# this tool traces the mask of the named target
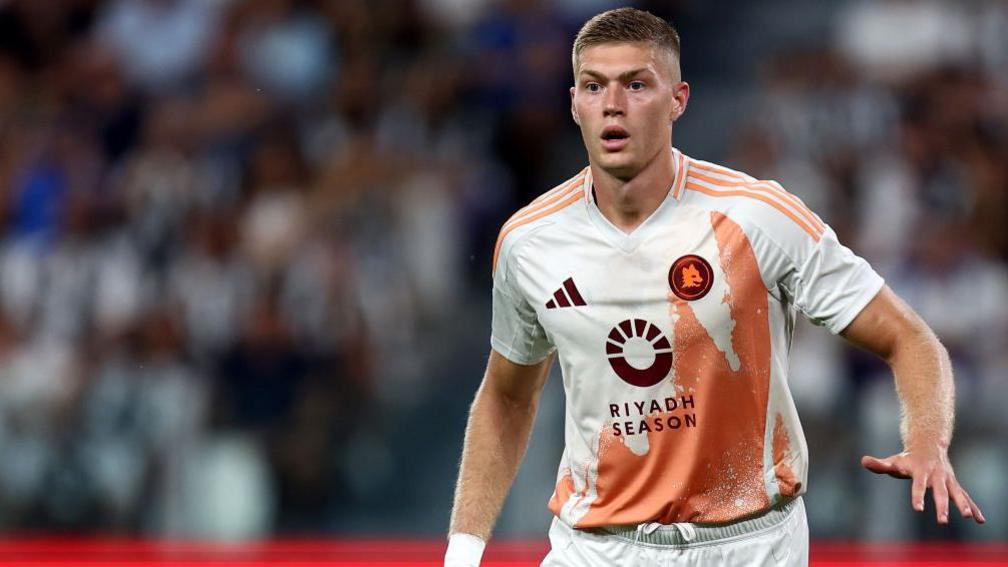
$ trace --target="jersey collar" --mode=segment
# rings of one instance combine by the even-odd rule
[[[689,160],[678,148],[672,147],[673,159],[676,165],[674,180],[670,188],[669,196],[674,200],[678,200],[684,191],[689,167]],[[584,197],[587,203],[594,204],[594,199],[592,173],[590,165],[587,168],[587,174],[583,183]]]
[[[639,226],[629,234],[625,233],[614,225],[601,213],[595,201],[591,168],[589,167],[582,186],[584,193],[584,202],[588,215],[592,222],[603,234],[607,240],[625,252],[630,252],[637,247],[647,233],[667,215],[672,207],[673,202],[678,201],[683,194],[688,173],[688,158],[677,149],[673,147],[673,158],[676,164],[676,170],[674,179],[664,200],[654,212]]]

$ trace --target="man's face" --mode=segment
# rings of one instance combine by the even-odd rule
[[[672,123],[684,112],[689,92],[688,85],[679,80],[672,55],[646,42],[603,44],[587,48],[581,53],[575,73],[576,83],[571,89],[573,116],[579,126],[592,163],[620,179],[631,179],[653,160],[658,153],[670,146]]]

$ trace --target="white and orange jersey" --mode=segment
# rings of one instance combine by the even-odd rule
[[[572,527],[590,527],[657,522],[725,522],[758,512],[806,491],[808,450],[787,383],[789,349],[796,311],[839,334],[882,287],[883,279],[863,260],[838,242],[835,233],[799,200],[775,182],[759,180],[721,166],[687,157],[674,149],[677,168],[675,181],[658,210],[629,235],[604,218],[594,202],[589,167],[520,210],[503,227],[494,252],[492,348],[516,364],[533,364],[557,350],[566,394],[565,448],[550,509]]]

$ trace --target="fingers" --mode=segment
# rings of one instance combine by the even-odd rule
[[[948,524],[949,494],[946,483],[946,476],[939,472],[931,477],[931,481],[932,494],[935,504],[937,520],[939,524]]]
[[[915,510],[919,512],[923,511],[924,507],[924,498],[929,474],[925,471],[913,476],[911,499],[912,505]]]
[[[936,508],[936,515],[940,524],[948,524],[948,501],[950,496],[964,518],[972,518],[979,524],[984,524],[986,520],[978,506],[952,475],[939,475],[932,477],[931,487]]]
[[[968,504],[971,514],[968,516],[964,514],[964,517],[972,517],[977,523],[982,524],[986,522],[982,512],[970,495],[959,485],[957,481],[953,479],[954,487],[953,494],[955,494],[955,490],[957,489]]]
[[[897,478],[912,479],[911,494],[911,502],[913,509],[919,512],[923,511],[927,488],[931,488],[938,524],[949,524],[949,500],[951,499],[964,518],[973,518],[979,525],[987,522],[982,512],[975,502],[958,482],[948,463],[938,464],[915,463],[908,458],[906,452],[882,458],[864,455],[861,460],[862,466],[873,473],[886,474]]]
[[[949,478],[947,483],[949,493],[954,503],[959,510],[963,518],[969,518],[974,517],[973,509],[968,496],[962,488],[954,478]]]
[[[984,524],[986,520],[982,512],[979,507],[968,493],[963,489],[963,493],[969,501],[972,509],[974,518],[977,523]]]

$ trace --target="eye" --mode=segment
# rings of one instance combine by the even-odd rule
[[[640,81],[633,81],[629,83],[629,89],[632,91],[638,91],[643,90],[646,86],[644,82]]]
[[[600,84],[595,82],[590,82],[585,85],[586,91],[594,93],[600,92],[602,88]]]

